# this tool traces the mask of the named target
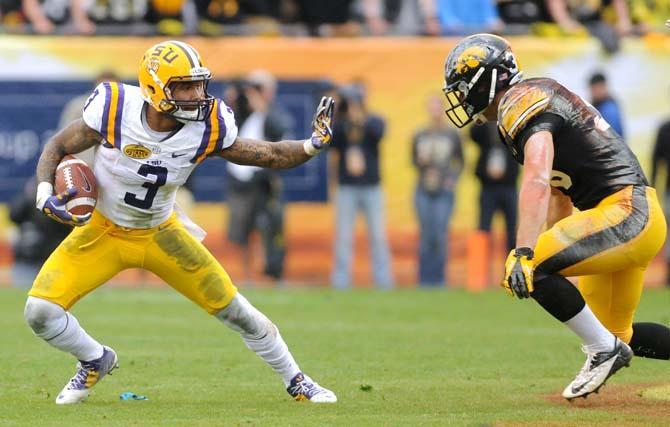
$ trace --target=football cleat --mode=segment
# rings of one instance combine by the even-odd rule
[[[77,365],[77,372],[59,394],[56,399],[56,404],[70,404],[82,402],[88,397],[91,388],[101,380],[105,375],[110,374],[114,369],[118,367],[118,359],[116,353],[111,348],[104,346],[103,355],[98,359],[91,361],[79,361]]]
[[[590,394],[594,392],[597,393],[609,377],[613,375],[623,367],[628,367],[633,356],[633,352],[629,346],[617,338],[615,342],[615,346],[613,350],[608,352],[590,353],[584,348],[581,349],[587,354],[587,359],[584,365],[576,377],[565,389],[562,394],[565,399],[571,400],[578,397],[586,398]]]
[[[316,403],[333,403],[337,402],[337,397],[333,392],[319,385],[309,377],[301,373],[299,373],[292,378],[290,383],[286,391],[297,401],[303,401],[307,400]]]

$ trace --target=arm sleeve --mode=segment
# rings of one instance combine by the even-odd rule
[[[238,127],[237,127],[234,115],[233,110],[229,107],[222,101],[220,101],[219,106],[217,113],[219,121],[225,124],[225,132],[222,136],[223,143],[222,144],[221,150],[227,148],[232,145],[237,137],[238,133]]]
[[[553,135],[558,132],[564,123],[564,119],[556,114],[550,113],[543,113],[531,119],[531,120],[521,132],[518,138],[518,149],[522,152],[524,151],[525,145],[529,138],[534,134],[543,131],[548,131]]]
[[[106,99],[110,97],[105,87],[101,82],[93,91],[86,101],[84,105],[82,117],[87,126],[96,131],[102,133],[102,129],[101,129],[103,117],[105,109]]]

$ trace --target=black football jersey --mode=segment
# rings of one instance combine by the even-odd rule
[[[529,137],[538,131],[548,131],[552,133],[554,144],[554,155],[551,185],[570,197],[574,205],[581,210],[593,208],[604,198],[629,185],[649,185],[636,157],[622,139],[602,117],[596,109],[581,98],[554,80],[547,78],[533,78],[518,83],[511,87],[501,100],[498,111],[498,128],[505,143],[517,161],[523,164],[524,146]]]

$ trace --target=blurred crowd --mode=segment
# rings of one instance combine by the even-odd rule
[[[337,0],[319,1],[297,0],[1,0],[0,15],[3,33],[141,35],[163,34],[168,35],[196,34],[212,36],[225,35],[345,36],[422,35],[428,36],[461,35],[483,31],[506,34],[558,35],[580,37],[591,35],[599,38],[607,50],[617,50],[619,37],[626,35],[641,35],[660,27],[665,17],[670,16],[670,0]]]

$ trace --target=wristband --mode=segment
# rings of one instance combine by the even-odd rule
[[[303,147],[306,154],[310,156],[313,156],[319,153],[320,150],[316,148],[312,142],[312,141],[311,137],[310,139],[306,139],[303,144]]]
[[[40,182],[37,187],[36,200],[36,207],[38,210],[42,210],[45,204],[47,199],[53,195],[54,188],[52,184],[48,182]]]

